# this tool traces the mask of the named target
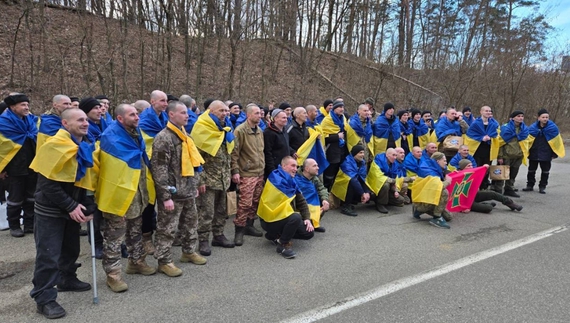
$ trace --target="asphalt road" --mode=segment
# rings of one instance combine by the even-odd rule
[[[121,294],[114,294],[105,285],[105,277],[98,261],[99,305],[93,305],[93,292],[59,293],[58,300],[69,314],[61,322],[101,322],[110,321],[133,322],[184,322],[188,321],[209,322],[309,322],[316,318],[328,322],[570,322],[568,306],[570,302],[570,261],[567,250],[570,240],[568,208],[570,164],[567,159],[554,162],[546,195],[522,192],[518,202],[524,206],[523,212],[514,212],[499,204],[491,214],[468,213],[456,215],[451,223],[451,230],[439,229],[412,218],[410,206],[390,208],[388,216],[383,216],[370,207],[360,206],[358,217],[347,217],[336,211],[329,212],[322,222],[328,232],[318,233],[311,241],[294,241],[297,259],[287,260],[276,254],[274,246],[263,238],[246,237],[244,246],[233,249],[214,248],[207,265],[178,264],[185,273],[180,277],[125,275],[130,290]],[[32,235],[16,240],[6,231],[0,233],[0,322],[38,322],[46,320],[35,312],[35,304],[29,296],[35,255]],[[84,238],[79,261],[84,264],[78,271],[79,279],[91,281],[91,261],[87,242]],[[517,179],[517,187],[522,188],[526,181],[526,168],[522,168]],[[233,239],[233,224],[228,220],[225,234]],[[180,256],[180,248],[175,248],[175,260]],[[149,264],[156,265],[156,259],[148,257]]]

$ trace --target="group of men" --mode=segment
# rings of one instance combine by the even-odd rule
[[[320,219],[329,208],[332,194],[342,202],[341,213],[351,216],[357,216],[356,204],[373,201],[378,212],[388,213],[387,205],[401,206],[412,203],[415,219],[425,212],[433,217],[429,224],[449,229],[450,214],[445,209],[449,181],[447,159],[458,169],[487,165],[493,160],[511,167],[510,180],[491,184],[497,195],[482,194],[477,203],[495,198],[514,210],[523,209],[504,195],[519,197],[513,184],[519,167],[529,157],[530,163],[526,191],[533,191],[538,164],[542,169],[539,191],[545,193],[552,158],[565,156],[558,129],[544,109],[539,111],[538,120],[528,127],[524,124],[524,113],[516,110],[502,127],[493,119],[490,107],[481,107],[479,118],[474,119],[467,108],[464,120],[452,106],[434,123],[429,112],[414,109],[395,112],[394,104],[386,103],[381,113],[375,112],[372,98],[359,105],[354,115],[348,117],[342,97],[325,101],[320,109],[313,105],[293,108],[288,102],[268,109],[252,103],[245,106],[231,101],[206,100],[202,113],[188,94],[178,98],[157,90],[151,93],[150,100],[117,105],[111,118],[110,101],[106,96],[79,98],[56,95],[48,112],[37,117],[30,113],[28,96],[14,92],[4,99],[5,109],[0,116],[0,173],[8,182],[8,218],[11,236],[18,237],[34,232],[37,254],[31,295],[37,303],[38,311],[49,318],[63,317],[66,311],[56,302],[57,291],[85,291],[92,287],[76,277],[80,224],[93,220],[96,252],[102,261],[108,287],[116,293],[129,289],[122,275],[122,246],[126,246],[127,274],[153,275],[158,271],[170,277],[178,277],[184,272],[173,263],[172,246],[181,245],[180,262],[204,265],[212,252],[211,246],[230,248],[243,245],[245,235],[259,237],[264,234],[253,225],[258,217],[266,239],[275,244],[277,253],[288,259],[296,257],[291,239],[311,239],[315,232],[325,232]],[[227,218],[228,191],[237,191],[237,211],[234,219],[235,233],[233,242],[223,234]],[[425,199],[420,189],[423,179],[437,178],[436,198]],[[457,147],[443,145],[448,137],[464,138],[465,144]],[[148,266],[146,255],[155,255],[158,268]],[[485,179],[482,191],[488,187]]]

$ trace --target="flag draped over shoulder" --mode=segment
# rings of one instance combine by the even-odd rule
[[[21,119],[8,108],[4,113],[0,115],[0,171],[1,173],[8,164],[21,148],[24,144],[26,139],[28,138],[36,141],[38,130],[34,118],[31,114]]]
[[[408,122],[408,123],[412,129],[412,135],[418,138],[418,140],[420,148],[424,149],[430,141],[430,135],[428,126],[425,123],[423,119],[420,119],[418,123],[415,123],[412,118]],[[412,141],[412,146],[413,144],[413,139]]]
[[[397,173],[397,169],[398,167],[396,163],[389,165],[386,159],[385,152],[380,154],[376,155],[373,161],[370,166],[366,179],[366,184],[372,191],[376,195],[377,195],[388,178],[396,178],[398,174]]]
[[[324,118],[328,116],[329,114],[325,107],[320,107],[318,111],[318,115],[316,116],[316,120],[318,124],[321,124],[323,122]]]
[[[394,121],[391,123],[389,122],[384,113],[382,113],[376,120],[373,126],[373,137],[372,141],[370,145],[372,149],[373,154],[381,153],[386,151],[389,137],[391,133],[397,147],[400,147],[401,134],[400,123],[397,118],[393,117]]]
[[[44,114],[40,116],[37,138],[36,153],[46,141],[50,137],[54,136],[58,131],[58,130],[62,128],[61,118],[57,115],[53,114]]]
[[[297,151],[297,161],[298,165],[302,165],[307,158],[311,158],[315,160],[319,167],[319,175],[323,173],[325,169],[329,166],[321,140],[318,140],[320,133],[316,131],[309,131],[310,135],[308,139],[301,145]]]
[[[425,203],[435,205],[439,204],[440,199],[443,186],[442,180],[444,179],[443,171],[434,159],[425,159],[421,160],[418,177],[414,182],[413,189],[414,187],[413,201],[417,203]]]
[[[114,121],[111,115],[107,110],[106,112],[102,117],[108,125],[112,123]]]
[[[234,135],[232,132],[231,123],[227,124],[230,120],[226,118],[226,123],[225,127],[222,127],[219,119],[208,110],[200,115],[192,131],[191,136],[193,138],[194,142],[198,148],[214,157],[224,141],[226,142],[228,153],[231,153],[235,144],[234,139]]]
[[[320,201],[317,190],[313,182],[301,174],[297,174],[295,177],[295,181],[297,185],[299,190],[302,194],[306,201],[308,205],[310,213],[310,217],[315,228],[318,228],[320,225],[320,218],[321,214]]]
[[[367,172],[364,160],[359,166],[356,161],[352,155],[348,155],[345,160],[341,165],[334,182],[332,187],[331,192],[342,201],[346,201],[346,196],[348,189],[349,183],[352,178],[358,178],[364,182],[366,182]]]
[[[290,174],[286,173],[279,164],[278,168],[272,171],[268,177],[261,195],[257,212],[258,216],[266,222],[275,222],[283,219],[294,213],[291,203],[299,190],[298,189],[296,181]]]
[[[184,127],[187,133],[189,134],[191,133],[196,122],[198,118],[198,115],[191,109],[189,107],[187,112],[189,117],[188,120],[186,127],[185,125]]]
[[[553,121],[549,120],[544,128],[539,128],[539,121],[533,123],[529,128],[529,140],[528,147],[530,148],[534,142],[535,138],[542,134],[544,135],[549,145],[553,151],[559,158],[563,158],[565,156],[565,152],[564,143],[557,126]]]
[[[364,141],[367,145],[369,143],[372,137],[372,126],[370,121],[371,120],[367,118],[364,128],[358,114],[353,114],[355,115],[351,116],[346,127],[347,138],[348,150],[350,151],[355,145],[359,144],[362,138],[364,138]]]
[[[499,125],[497,121],[493,118],[489,118],[487,127],[486,128],[481,117],[479,117],[472,123],[467,132],[465,138],[465,144],[469,147],[469,151],[471,155],[475,154],[480,145],[490,145],[490,159],[492,160],[496,159],[498,155],[499,145],[498,131]],[[483,143],[482,138],[487,135],[492,139]]]
[[[90,119],[88,120],[89,124],[89,134],[90,136],[93,140],[93,142],[99,141],[101,136],[103,132],[107,127],[107,121],[101,117],[100,124],[97,124],[91,120]]]
[[[485,167],[479,167],[475,168],[472,168],[450,173],[451,180],[451,184],[446,188],[449,193],[449,198],[446,209],[451,212],[460,212],[467,209],[470,209],[472,205],[480,185],[485,176],[487,168]]]
[[[498,138],[500,147],[511,141],[512,139],[516,137],[518,141],[520,147],[523,153],[523,162],[526,166],[529,152],[529,128],[522,122],[519,127],[519,131],[517,134],[517,128],[515,123],[512,119],[509,122],[502,125],[499,129],[499,133]]]
[[[38,151],[30,166],[30,168],[51,180],[61,182],[74,182],[75,186],[95,191],[97,183],[97,169],[93,169],[95,164],[94,159],[96,159],[95,152],[95,144],[84,141],[78,143],[66,129],[60,129],[54,136],[50,137],[42,147]]]
[[[447,117],[444,116],[438,120],[435,126],[435,130],[438,142],[443,142],[444,138],[450,135],[461,136],[461,128],[458,122],[450,122]]]
[[[345,130],[346,119],[344,115],[339,116],[332,112],[328,116],[324,118],[321,125],[322,127],[323,134],[327,137],[332,134],[336,134]]]
[[[201,165],[205,163],[205,162],[201,155],[198,151],[192,139],[187,134],[184,128],[180,129],[170,122],[167,123],[167,128],[174,132],[182,142],[181,155],[181,176],[194,176],[195,171],[201,171],[202,169]]]
[[[452,171],[457,169],[458,167],[459,169],[459,160],[460,162],[463,158],[459,152],[458,152],[451,160],[449,163],[448,168]],[[472,164],[473,168],[477,167],[478,166],[474,158],[470,155],[469,155],[465,158],[468,159]]]
[[[137,191],[143,163],[148,167],[150,165],[146,150],[144,141],[139,131],[138,141],[131,137],[122,124],[118,122],[113,122],[102,135],[100,143],[100,174],[97,189],[95,193],[96,202],[101,211],[121,216],[124,216],[130,205]],[[154,204],[154,192],[149,192],[149,202]]]
[[[144,110],[140,115],[139,127],[146,146],[148,156],[152,156],[152,144],[155,137],[160,131],[165,128],[168,121],[168,117],[165,111],[160,113],[160,117],[156,113],[152,106]]]

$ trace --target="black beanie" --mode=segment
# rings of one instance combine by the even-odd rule
[[[278,108],[279,109],[284,110],[288,108],[291,108],[291,105],[289,103],[285,102],[284,102],[280,104]]]
[[[171,94],[167,94],[167,100],[168,102],[173,101],[178,101],[179,99],[179,98]]]
[[[326,99],[323,104],[324,109],[325,108],[329,105],[334,103],[333,100],[327,99]]]
[[[469,112],[471,112],[472,111],[470,107],[468,106],[467,106],[463,108],[462,112],[464,113],[468,111]]]
[[[97,106],[100,106],[100,104],[98,100],[94,98],[90,97],[89,97],[82,99],[79,104],[79,109],[83,110],[87,115],[91,110]]]
[[[523,116],[524,114],[524,112],[519,110],[517,110],[513,111],[510,115],[509,118],[513,118],[517,116],[522,114]]]
[[[0,114],[1,114],[6,110],[8,106],[7,105],[4,101],[0,101]]]
[[[332,110],[334,111],[336,109],[340,107],[344,107],[345,106],[343,101],[336,101],[333,104],[333,106]]]
[[[4,101],[8,107],[15,105],[22,102],[28,102],[29,104],[29,98],[24,94],[18,93],[20,94],[17,94],[11,95],[5,98]]]
[[[71,102],[78,102],[80,101],[79,97],[75,97],[71,96],[73,97],[69,97]]]
[[[107,96],[105,95],[98,95],[94,97],[94,98],[98,100],[101,100],[106,99],[104,100],[109,100]]]
[[[353,157],[360,152],[364,150],[364,147],[363,146],[358,144],[358,145],[353,146],[353,148],[351,150],[351,154]]]
[[[420,115],[423,113],[420,110],[413,108],[410,111],[410,116],[412,119],[415,115],[419,114]]]
[[[383,108],[384,112],[385,112],[390,109],[395,109],[394,104],[390,102],[386,103],[384,106],[384,110]]]
[[[204,103],[204,110],[207,110],[212,102],[216,100],[214,99],[210,99],[212,98],[205,100]]]
[[[407,110],[402,110],[400,111],[399,111],[397,115],[399,119],[400,118],[404,115],[404,114],[410,112]]]
[[[539,110],[537,116],[539,116],[539,117],[543,114],[549,114],[547,110],[543,108]]]

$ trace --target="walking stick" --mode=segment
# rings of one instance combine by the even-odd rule
[[[99,300],[98,297],[97,284],[96,279],[97,281],[96,270],[95,245],[94,236],[95,234],[93,220],[91,220],[90,222],[89,220],[90,230],[91,254],[92,262],[92,267],[93,289],[94,293],[93,302],[94,304],[98,304]]]

